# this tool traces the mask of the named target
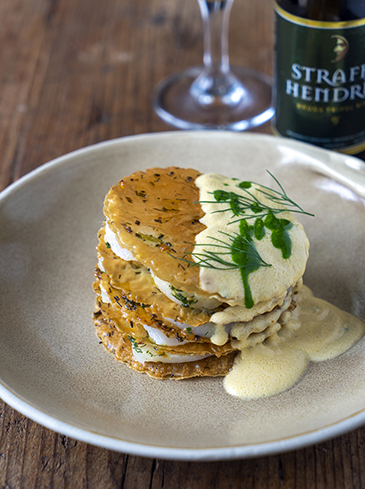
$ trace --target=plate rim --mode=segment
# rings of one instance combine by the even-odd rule
[[[179,461],[200,462],[246,459],[273,455],[293,451],[324,442],[335,437],[340,436],[360,427],[365,423],[365,409],[349,416],[340,421],[321,428],[279,440],[227,447],[203,448],[195,448],[181,447],[177,448],[123,440],[88,430],[84,428],[80,428],[69,422],[65,422],[54,416],[48,414],[24,400],[3,383],[0,380],[0,398],[18,412],[45,427],[55,432],[92,445],[119,452],[142,457]]]
[[[107,449],[138,456],[181,461],[210,461],[229,460],[260,457],[300,449],[342,435],[359,427],[365,423],[365,403],[363,409],[335,423],[302,434],[268,442],[252,443],[227,447],[203,448],[177,448],[123,440],[82,428],[61,420],[56,416],[48,414],[24,399],[0,380],[0,398],[11,407],[25,416],[51,430],[81,441]],[[70,160],[97,150],[139,140],[169,138],[209,138],[213,137],[232,138],[238,138],[268,142],[273,145],[281,144],[316,158],[322,158],[352,166],[356,169],[358,158],[331,151],[302,142],[267,134],[249,132],[241,134],[224,131],[167,131],[132,135],[103,141],[77,149],[46,162],[17,179],[0,192],[0,204],[20,188],[46,172],[56,170],[61,166],[67,164]],[[320,173],[327,173],[321,168],[317,168]]]
[[[365,163],[355,156],[333,151],[304,142],[288,138],[265,133],[251,132],[238,133],[229,131],[202,130],[200,131],[169,131],[145,133],[136,134],[105,140],[76,149],[45,162],[36,168],[26,173],[0,191],[0,201],[5,198],[19,186],[24,185],[29,180],[45,172],[50,171],[56,166],[66,164],[68,160],[90,152],[110,146],[115,146],[131,141],[149,139],[179,137],[177,138],[205,137],[209,138],[211,137],[253,139],[261,140],[270,144],[277,146],[276,142],[304,153],[315,158],[323,157],[323,159],[330,160],[336,167],[335,172],[327,165],[311,166],[319,172],[327,175],[335,179],[339,179],[346,185],[353,185],[355,192],[359,193],[359,187],[354,179],[358,177],[358,170],[360,169],[364,180],[360,183],[365,183]],[[345,175],[339,174],[338,169],[339,164],[345,168],[349,173]]]
[[[290,451],[298,450],[340,436],[360,427],[365,423],[365,408],[337,422],[321,428],[279,440],[226,447],[204,448],[193,448],[183,447],[177,448],[123,440],[82,428],[80,428],[69,422],[62,421],[55,416],[50,415],[21,398],[2,382],[0,382],[0,398],[15,410],[39,424],[58,433],[86,443],[110,450],[142,457],[191,462],[205,462],[242,459],[269,456]]]

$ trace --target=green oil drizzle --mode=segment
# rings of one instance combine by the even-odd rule
[[[271,209],[263,206],[261,202],[247,198],[244,199],[239,195],[234,192],[229,192],[222,190],[217,190],[212,193],[217,203],[227,203],[234,217],[246,215],[240,220],[239,227],[239,233],[233,241],[231,247],[231,256],[232,260],[239,268],[245,294],[245,308],[252,308],[254,304],[251,289],[249,283],[249,275],[260,268],[264,263],[260,256],[253,242],[253,236],[258,241],[262,240],[266,233],[265,228],[271,231],[271,242],[273,246],[281,251],[283,259],[287,259],[291,256],[292,250],[292,243],[289,232],[293,225],[289,220],[276,217]],[[247,190],[252,187],[252,182],[242,181],[237,186],[241,189]],[[248,224],[248,220],[255,217],[247,215],[244,209],[249,210],[255,214],[260,216],[256,217],[252,225]],[[279,212],[276,208],[274,212]],[[280,208],[280,213],[284,210]],[[251,253],[254,249],[255,253]]]
[[[233,262],[239,266],[240,272],[245,294],[245,307],[249,309],[253,307],[254,303],[251,290],[248,279],[249,275],[260,268],[262,265],[262,261],[252,240],[252,236],[255,235],[256,239],[262,239],[265,234],[265,230],[263,226],[254,224],[255,225],[249,225],[246,220],[242,220],[239,225],[239,233],[233,241],[231,248],[231,255]],[[260,231],[257,233],[257,228]]]
[[[274,247],[281,250],[283,259],[287,259],[291,256],[292,248],[292,242],[288,232],[294,225],[288,220],[284,219],[279,219],[270,212],[264,220],[265,227],[272,231],[271,237],[271,241]]]

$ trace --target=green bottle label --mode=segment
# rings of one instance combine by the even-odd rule
[[[309,20],[292,15],[282,9],[276,3],[275,8],[276,26],[275,101],[276,114],[273,123],[273,130],[281,135],[349,154],[355,154],[365,149],[365,19],[345,22],[323,22]]]

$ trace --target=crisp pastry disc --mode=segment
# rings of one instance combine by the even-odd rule
[[[179,363],[145,362],[143,364],[134,360],[131,344],[127,336],[118,331],[103,315],[101,311],[94,313],[94,319],[97,335],[104,346],[107,350],[115,355],[116,360],[122,362],[132,369],[142,373],[146,373],[150,376],[157,379],[173,379],[178,380],[196,377],[213,377],[224,376],[229,372],[233,365],[237,352],[232,352],[222,355],[221,357],[211,356],[198,361]]]

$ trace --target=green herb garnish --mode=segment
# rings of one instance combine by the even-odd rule
[[[244,191],[245,195],[238,194],[232,191],[217,190],[212,193],[215,200],[211,201],[203,201],[199,203],[223,204],[225,203],[230,206],[212,212],[214,213],[225,212],[231,210],[234,216],[239,216],[238,220],[258,218],[264,219],[269,213],[273,214],[277,214],[288,211],[295,213],[299,213],[311,216],[314,215],[305,211],[289,197],[282,186],[276,178],[268,171],[269,175],[273,178],[280,190],[275,190],[263,185],[253,182],[248,182],[244,181],[237,184],[237,187]],[[253,195],[249,190],[254,184],[258,191],[270,201],[272,205],[265,203],[261,200]],[[247,211],[252,211],[255,215],[245,215]],[[237,222],[237,220],[232,220],[231,223]],[[284,207],[275,207],[278,205]]]
[[[146,344],[142,342],[137,342],[137,340],[131,336],[128,336],[128,338],[131,343],[132,347],[137,353],[141,353],[141,354],[145,353],[152,357],[154,356],[154,354],[148,350],[143,351],[142,348],[146,346]]]
[[[239,269],[245,292],[245,307],[252,308],[254,304],[248,280],[249,274],[257,270],[261,267],[267,267],[272,266],[264,261],[259,254],[252,239],[254,232],[254,227],[247,224],[247,221],[241,221],[239,228],[239,232],[232,235],[222,232],[220,233],[227,237],[227,241],[221,240],[217,238],[209,237],[213,242],[209,244],[200,245],[205,247],[214,246],[222,251],[209,251],[209,249],[204,249],[202,253],[196,252],[191,254],[195,261],[184,260],[194,266],[205,267],[220,270]]]
[[[143,350],[140,348],[146,345],[143,343],[138,343],[136,339],[131,336],[128,336],[128,338],[131,343],[133,349],[138,353],[143,353]]]
[[[187,296],[185,292],[181,290],[174,287],[174,286],[170,285],[171,293],[173,297],[177,299],[181,303],[183,307],[190,307],[194,304],[198,302],[198,301],[195,297],[191,297]]]

